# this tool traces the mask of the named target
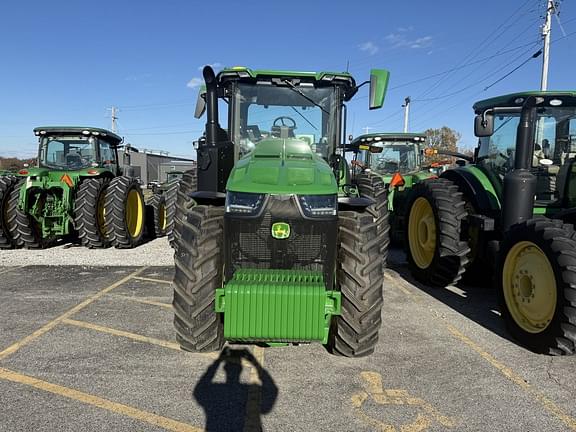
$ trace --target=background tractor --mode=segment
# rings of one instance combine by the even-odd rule
[[[331,352],[347,356],[363,356],[373,353],[381,324],[382,293],[384,277],[383,249],[388,245],[386,202],[377,207],[375,200],[363,197],[352,182],[343,152],[346,105],[359,88],[349,73],[315,73],[257,70],[240,67],[225,69],[216,75],[208,65],[203,72],[206,87],[204,97],[200,96],[196,114],[207,112],[206,133],[197,143],[197,173],[185,173],[179,184],[175,228],[175,250],[174,307],[177,338],[182,348],[191,351],[212,351],[221,349],[225,340],[262,343],[282,343],[319,342],[326,344]],[[388,80],[388,71],[373,70],[371,74],[370,108],[382,107]],[[219,126],[218,99],[225,99],[228,109],[228,129]]]
[[[172,171],[166,173],[166,177],[165,181],[157,185],[152,185],[152,194],[147,204],[152,208],[151,221],[151,231],[154,237],[168,236],[171,242],[173,230],[178,184],[184,174],[182,171]]]
[[[132,177],[123,175],[118,162],[118,149],[122,140],[118,135],[104,129],[80,127],[40,127],[33,130],[39,140],[39,150],[36,167],[27,167],[20,170],[8,187],[7,180],[3,180],[0,194],[8,196],[2,219],[2,231],[10,247],[38,248],[48,246],[59,238],[76,232],[82,244],[92,248],[106,247],[112,245],[119,248],[134,247],[141,241],[144,229],[144,202],[138,182]]]
[[[522,343],[535,351],[556,354],[574,354],[576,345],[576,235],[573,227],[576,222],[576,92],[528,92],[502,96],[475,103],[475,133],[479,138],[479,144],[470,164],[443,172],[439,179],[422,182],[415,187],[409,202],[407,228],[409,265],[415,277],[425,283],[443,286],[456,282],[464,272],[494,274],[502,315],[512,335]]]
[[[359,136],[353,140],[347,145],[347,149],[354,152],[354,158],[352,162],[353,177],[362,189],[369,189],[374,186],[386,186],[388,193],[388,208],[390,212],[391,238],[396,243],[400,243],[404,240],[405,210],[406,200],[410,191],[414,185],[423,180],[436,177],[436,174],[430,171],[430,164],[424,163],[423,152],[426,140],[426,135],[422,133],[373,133]]]

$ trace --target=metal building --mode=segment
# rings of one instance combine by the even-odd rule
[[[192,169],[196,166],[196,162],[191,159],[176,157],[168,155],[148,152],[143,149],[137,153],[135,152],[130,154],[131,164],[134,169],[134,176],[141,179],[141,183],[145,185],[152,181],[157,181],[162,182],[166,180],[166,173],[170,171],[184,171]]]

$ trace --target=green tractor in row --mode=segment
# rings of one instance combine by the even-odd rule
[[[171,171],[166,173],[165,181],[157,185],[152,185],[152,195],[146,204],[152,208],[151,219],[151,228],[150,232],[152,237],[160,237],[167,236],[171,242],[173,237],[174,216],[175,212],[178,186],[180,181],[185,173],[182,171]]]
[[[576,350],[576,181],[576,92],[528,92],[500,96],[475,103],[475,133],[479,138],[479,144],[469,164],[441,173],[440,178],[419,183],[414,189],[407,206],[408,263],[414,276],[423,283],[438,286],[453,284],[466,272],[477,275],[493,273],[502,315],[511,334],[524,345],[537,352],[556,354],[574,354]]]
[[[183,349],[196,352],[218,350],[228,341],[270,344],[320,342],[335,354],[353,357],[368,355],[374,351],[381,323],[385,261],[383,257],[388,244],[387,204],[364,196],[350,180],[349,170],[343,154],[346,131],[346,104],[357,92],[359,87],[350,73],[319,73],[257,70],[240,67],[223,69],[217,76],[208,65],[203,71],[206,88],[204,97],[200,96],[197,114],[207,113],[206,134],[197,144],[197,172],[185,174],[180,181],[175,220],[175,250],[174,305],[177,339]],[[370,84],[370,108],[381,108],[388,81],[388,71],[372,69]],[[227,131],[219,126],[218,99],[227,101],[228,112]]]
[[[76,235],[82,244],[91,248],[114,246],[118,248],[131,248],[139,244],[144,235],[144,202],[142,192],[136,179],[124,174],[118,160],[118,149],[121,145],[122,139],[114,133],[103,129],[84,127],[40,127],[33,130],[39,141],[39,150],[36,167],[24,167],[12,177],[0,177],[0,248],[44,248],[65,237]],[[129,148],[125,148],[125,158],[129,158]]]
[[[424,151],[426,140],[426,135],[422,133],[372,133],[358,136],[347,145],[347,150],[353,152],[352,166],[353,176],[360,185],[371,185],[379,181],[388,191],[388,209],[390,213],[391,238],[394,243],[401,244],[404,240],[405,212],[406,201],[413,186],[424,180],[437,177],[436,173],[431,171],[431,164],[425,162]]]

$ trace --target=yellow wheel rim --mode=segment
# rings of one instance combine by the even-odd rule
[[[142,198],[136,189],[133,189],[129,191],[125,206],[125,219],[127,228],[129,233],[132,238],[138,237],[142,231],[144,218],[144,207]]]
[[[419,197],[414,202],[410,212],[408,224],[408,239],[410,251],[413,261],[419,268],[424,269],[428,268],[432,262],[435,254],[436,246],[436,224],[433,210],[428,200],[423,197]]]
[[[167,213],[166,208],[164,204],[159,205],[159,226],[162,231],[166,230],[167,224]]]
[[[105,222],[105,194],[102,192],[98,198],[97,203],[97,210],[96,214],[97,224],[99,230],[101,234],[105,236],[106,235]]]
[[[502,277],[504,298],[507,308],[517,325],[527,332],[532,333],[539,333],[545,330],[552,320],[555,313],[557,302],[557,289],[555,275],[549,260],[543,251],[534,243],[527,241],[522,241],[513,246],[507,254],[504,264]]]

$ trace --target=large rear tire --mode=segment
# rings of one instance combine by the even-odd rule
[[[20,189],[25,186],[25,181],[20,181],[15,185],[10,194],[6,211],[7,216],[6,223],[10,237],[12,238],[12,242],[15,247],[22,247],[30,249],[38,249],[47,246],[48,242],[42,238],[41,230],[36,220],[25,212],[19,209],[18,205],[20,197]]]
[[[7,224],[8,216],[8,203],[10,198],[10,194],[17,182],[16,177],[6,176],[2,176],[0,179],[0,249],[9,249],[13,247],[12,237],[9,232]]]
[[[168,234],[168,238],[171,245],[176,251],[180,234],[180,228],[183,218],[191,208],[195,206],[195,202],[189,195],[197,190],[197,174],[196,170],[190,170],[185,172],[178,182],[178,187],[168,192],[172,194],[169,198],[169,201],[172,202],[175,193],[176,196],[175,201],[172,232]]]
[[[496,275],[500,309],[506,325],[512,336],[522,344],[535,352],[557,355],[567,355],[574,354],[576,350],[576,233],[572,225],[564,225],[562,221],[543,218],[528,221],[512,228],[505,236],[500,249]]]
[[[414,277],[424,284],[443,287],[456,283],[461,277],[467,266],[470,249],[467,242],[462,240],[462,222],[467,215],[463,195],[455,184],[447,179],[440,178],[422,181],[416,185],[410,195],[406,208],[406,238],[405,245],[409,267]]]
[[[112,245],[117,248],[132,248],[138,246],[142,240],[145,228],[145,206],[142,192],[139,183],[135,178],[125,176],[121,176],[113,179],[110,183],[106,193],[105,202],[105,229]]]
[[[194,352],[207,352],[220,350],[224,343],[222,318],[215,310],[215,290],[223,285],[223,219],[224,211],[223,207],[205,206],[196,206],[187,210],[177,230],[179,235],[178,250],[175,254],[174,298],[173,303],[175,314],[174,322],[177,340],[183,350]]]
[[[374,218],[377,226],[377,234],[381,239],[380,251],[383,257],[384,266],[386,265],[388,252],[390,241],[390,230],[387,191],[384,183],[381,177],[372,173],[362,173],[358,175],[357,183],[360,195],[373,199],[375,204],[367,208],[367,212],[371,214]]]
[[[105,226],[105,198],[107,189],[111,181],[106,178],[89,178],[82,181],[77,191],[74,206],[74,213],[75,227],[81,244],[89,248],[104,248],[110,246],[110,239]]]
[[[381,250],[381,243],[387,232],[382,232],[378,236],[378,223],[369,212],[360,213],[349,211],[341,211],[339,215],[337,280],[342,297],[342,310],[340,315],[333,318],[329,337],[328,350],[334,354],[350,357],[363,357],[373,353],[378,340],[378,335],[381,324],[381,311],[383,303],[384,256]]]

